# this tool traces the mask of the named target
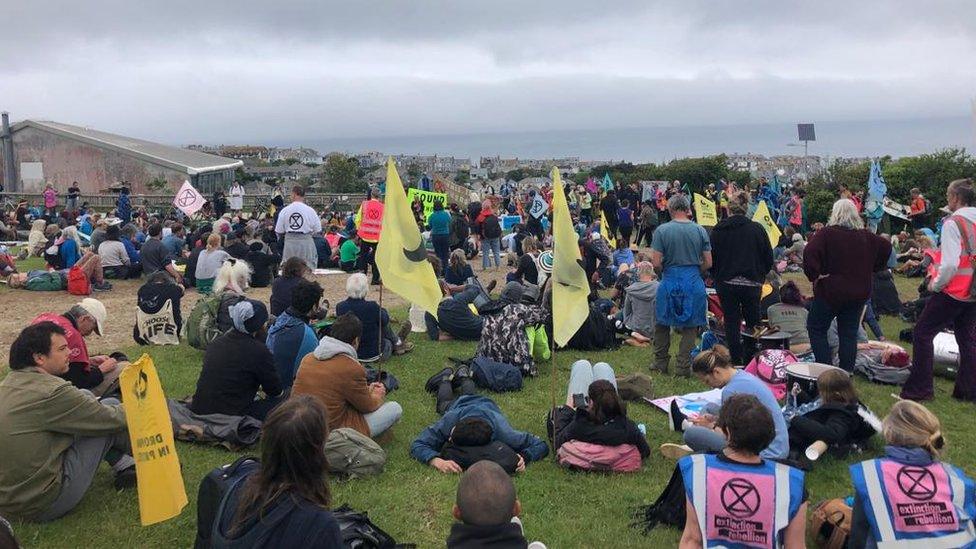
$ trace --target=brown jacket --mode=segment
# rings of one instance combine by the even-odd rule
[[[329,429],[347,427],[352,428],[367,436],[371,435],[369,427],[363,416],[378,409],[383,403],[383,399],[372,395],[369,391],[364,367],[357,361],[355,349],[341,341],[325,336],[314,351],[303,358],[299,366],[292,389],[292,395],[309,395],[314,397],[326,407]]]

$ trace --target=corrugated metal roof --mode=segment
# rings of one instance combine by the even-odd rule
[[[148,162],[185,172],[189,175],[193,175],[243,166],[243,161],[210,154],[194,150],[164,145],[148,141],[52,121],[25,120],[12,126],[11,131],[15,132],[25,127],[30,127],[101,147],[105,147],[122,153],[132,155]]]

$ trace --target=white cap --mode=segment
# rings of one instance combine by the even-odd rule
[[[103,303],[97,299],[93,298],[86,298],[76,304],[86,310],[96,321],[96,333],[101,336],[103,333],[103,324],[107,317],[107,312]]]

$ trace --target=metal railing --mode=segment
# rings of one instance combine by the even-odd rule
[[[365,197],[364,193],[307,193],[305,202],[315,208],[321,210],[335,203],[338,208],[345,211],[358,207]],[[174,194],[130,194],[130,200],[133,208],[146,207],[152,209],[167,209],[172,207]],[[84,194],[79,198],[79,204],[86,202],[96,211],[108,211],[114,209],[118,195],[101,193],[92,195]],[[2,192],[0,196],[0,204],[7,205],[16,205],[19,201],[27,199],[29,205],[42,205],[44,200],[41,193]],[[252,211],[255,207],[264,208],[270,203],[270,193],[264,193],[244,196],[244,211]],[[65,205],[67,198],[65,193],[60,193],[58,199],[58,203],[61,208]],[[285,202],[289,202],[286,195]]]

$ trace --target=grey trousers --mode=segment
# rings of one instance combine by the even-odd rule
[[[318,256],[314,241],[309,233],[287,233],[284,238],[284,243],[282,255],[282,263],[292,257],[298,257],[302,259],[310,269],[317,269]]]
[[[690,375],[691,358],[690,354],[696,343],[699,327],[689,327],[687,328],[675,328],[680,334],[680,339],[678,353],[675,359],[677,375]],[[671,327],[660,324],[656,324],[654,334],[654,362],[652,368],[666,374],[669,368],[670,359]]]

